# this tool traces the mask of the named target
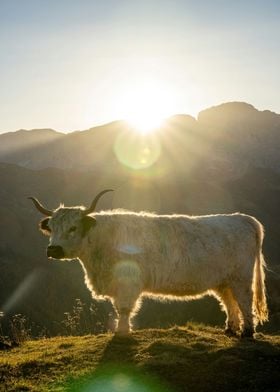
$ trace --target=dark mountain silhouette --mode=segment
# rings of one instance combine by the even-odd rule
[[[0,152],[1,160],[5,160],[5,155],[16,154],[19,150],[23,150],[32,148],[36,148],[42,144],[46,144],[59,139],[63,134],[58,132],[51,129],[34,129],[29,131],[25,130],[19,130],[15,132],[11,132],[0,134]]]
[[[0,309],[7,314],[23,313],[40,326],[46,326],[51,333],[57,333],[64,313],[72,308],[76,297],[88,304],[92,301],[84,285],[82,272],[79,263],[50,262],[45,255],[47,240],[38,232],[38,223],[41,218],[27,197],[32,195],[37,197],[50,208],[56,208],[62,201],[66,205],[89,204],[97,192],[104,188],[112,188],[116,191],[100,200],[98,208],[127,208],[137,210],[149,210],[161,213],[180,213],[195,214],[226,213],[238,211],[254,215],[265,225],[266,233],[264,248],[269,267],[268,278],[268,290],[272,322],[266,328],[275,329],[279,327],[280,303],[279,275],[280,233],[280,156],[278,152],[280,145],[280,115],[266,111],[260,112],[250,105],[243,103],[228,103],[200,112],[198,120],[186,115],[177,115],[168,119],[161,129],[149,137],[151,143],[160,143],[158,158],[150,169],[134,170],[122,164],[116,151],[116,143],[123,139],[131,149],[140,143],[140,136],[134,133],[125,122],[120,121],[87,130],[64,134],[49,130],[21,131],[0,135],[0,272]],[[138,326],[166,326],[173,323],[181,324],[190,319],[217,324],[222,322],[223,316],[214,300],[202,300],[203,304],[197,302],[162,304],[146,301],[138,320]]]
[[[278,147],[280,143],[280,115],[269,111],[259,111],[251,105],[240,102],[231,102],[207,109],[199,113],[197,120],[187,115],[177,115],[168,119],[158,132],[157,136],[163,151],[157,165],[165,164],[168,156],[169,151],[177,156],[180,164],[181,154],[184,160],[189,157],[193,160],[203,162],[203,157],[207,162],[207,170],[218,167],[224,169],[229,166],[231,170],[243,171],[248,167],[256,167],[269,168],[280,171],[280,157],[278,151]],[[117,161],[114,152],[114,145],[118,136],[123,133],[129,139],[133,133],[130,126],[123,121],[118,121],[84,131],[78,131],[67,134],[57,133],[51,130],[21,131],[0,135],[0,161],[17,164],[26,168],[37,169],[52,167],[60,168],[93,169],[105,166],[107,161],[111,167]],[[187,154],[183,154],[183,150],[187,150]],[[186,166],[186,161],[181,165]]]

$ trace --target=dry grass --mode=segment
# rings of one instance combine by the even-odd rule
[[[217,391],[280,391],[280,336],[257,334],[256,340],[240,340],[224,336],[221,329],[190,324],[184,328],[174,328],[167,330],[148,330],[138,331],[125,338],[117,337],[111,334],[77,337],[62,337],[25,342],[21,347],[1,352],[0,365],[1,391],[88,391],[128,392]]]

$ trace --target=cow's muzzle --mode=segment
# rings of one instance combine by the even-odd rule
[[[47,249],[47,255],[49,258],[53,258],[58,259],[64,258],[65,255],[62,247],[60,246],[48,246]]]

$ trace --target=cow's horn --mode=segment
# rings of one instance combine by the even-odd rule
[[[92,202],[90,207],[84,211],[85,215],[87,215],[93,212],[94,211],[98,201],[102,195],[108,192],[112,192],[114,190],[112,189],[108,189],[104,190],[97,195]]]
[[[53,212],[52,210],[48,210],[45,208],[43,206],[36,198],[32,197],[28,197],[29,200],[30,198],[33,202],[35,206],[38,210],[40,212],[44,215],[48,216],[52,216]]]

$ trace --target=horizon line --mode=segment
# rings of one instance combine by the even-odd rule
[[[89,130],[110,125],[114,123],[123,122],[129,124],[129,120],[119,118],[119,119],[110,120],[106,122],[102,122],[94,124],[88,128],[82,129],[59,130],[51,127],[45,127],[45,126],[38,128],[39,127],[31,128],[21,128],[13,130],[7,131],[0,131],[0,136],[6,134],[11,133],[15,133],[23,131],[29,132],[36,131],[43,131],[41,130],[52,131],[58,133],[64,134],[66,135],[71,133],[88,131]],[[225,105],[232,104],[241,104],[245,105],[250,106],[254,109],[259,112],[270,112],[277,115],[280,115],[280,113],[275,112],[274,110],[266,109],[260,110],[254,105],[245,101],[228,101],[209,106],[197,112],[196,116],[188,113],[174,113],[164,118],[162,122],[164,124],[165,121],[167,121],[173,117],[180,116],[186,116],[190,117],[196,121],[198,121],[199,114],[205,111]]]

